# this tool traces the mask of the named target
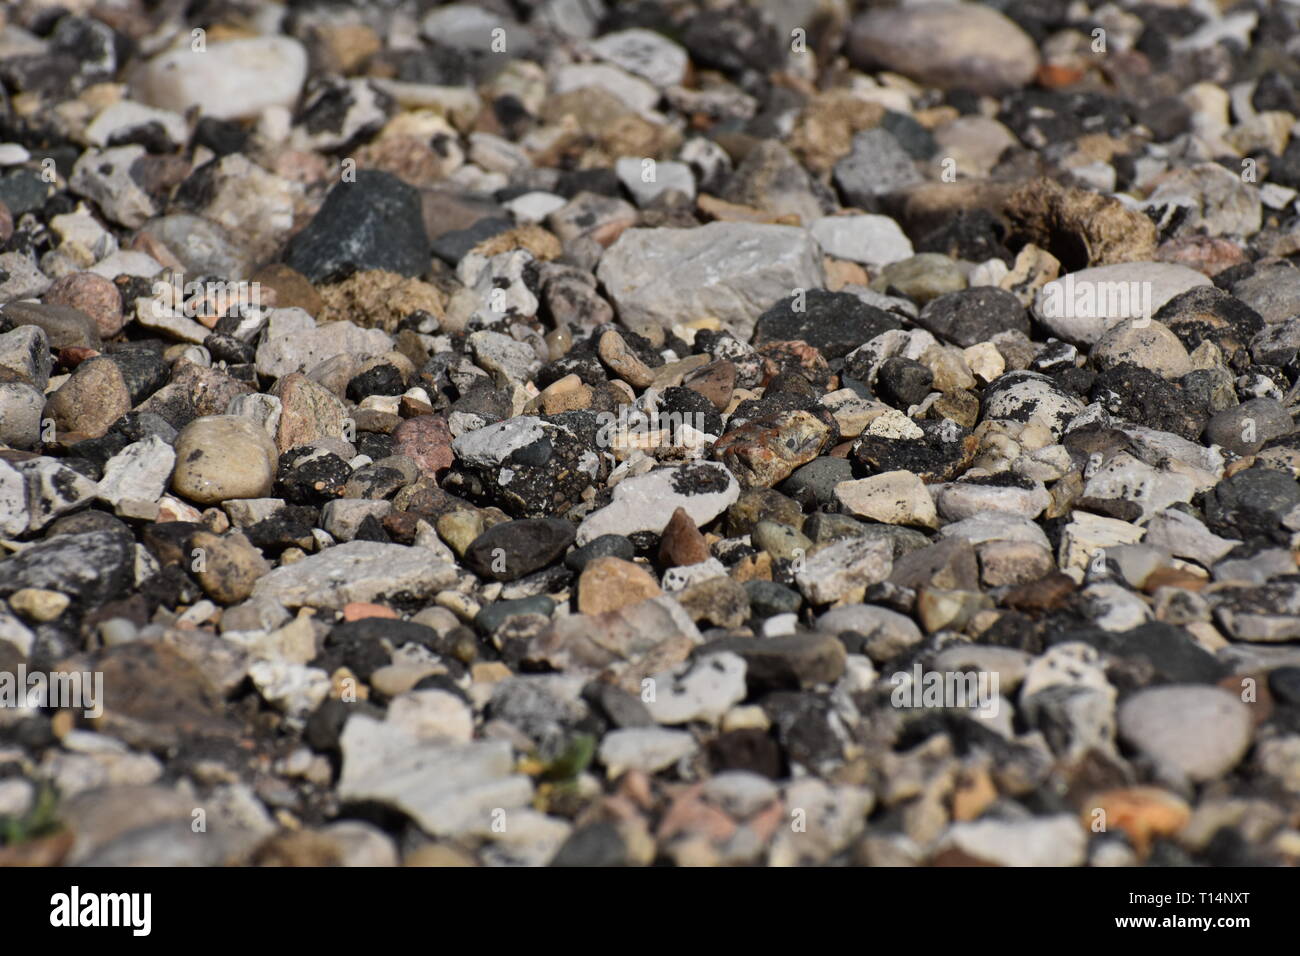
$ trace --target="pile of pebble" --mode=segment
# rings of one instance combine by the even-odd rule
[[[417,2],[13,0],[0,20],[0,863],[202,865],[1274,865],[1300,861],[1300,435],[1294,419],[1299,381],[1300,6],[1279,0],[863,5],[842,0]]]

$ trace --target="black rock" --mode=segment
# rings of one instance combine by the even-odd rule
[[[371,170],[357,171],[355,182],[340,182],[331,189],[319,211],[306,228],[292,239],[286,249],[284,261],[313,282],[324,282],[344,277],[356,271],[381,269],[407,276],[420,276],[428,270],[430,263],[430,245],[422,222],[420,192],[388,173]]]
[[[205,146],[219,157],[243,151],[247,144],[250,134],[240,123],[230,120],[224,120],[209,116],[201,116],[197,122],[192,140],[194,146]]]
[[[708,434],[719,436],[723,433],[723,424],[721,416],[710,401],[697,391],[683,387],[670,387],[663,390],[660,400],[659,411],[661,427],[666,428],[675,434],[678,429],[686,425]]]
[[[732,770],[749,771],[773,780],[780,780],[785,774],[785,761],[779,744],[767,732],[757,729],[742,729],[722,733],[708,742],[706,750],[710,767],[714,774]]]
[[[574,541],[576,529],[572,522],[559,518],[532,518],[500,523],[486,530],[471,543],[464,556],[466,564],[480,576],[499,581],[512,581],[545,567],[557,560]]]
[[[277,472],[277,484],[286,500],[293,504],[321,504],[333,498],[343,497],[346,485],[352,476],[352,467],[338,455],[331,453],[321,453],[310,446],[303,446],[289,450],[280,456]]]
[[[930,392],[934,377],[930,369],[918,361],[897,356],[892,356],[884,361],[879,368],[876,383],[876,393],[881,400],[904,411],[914,405],[920,404]]]
[[[845,458],[820,457],[797,469],[779,486],[779,490],[807,509],[833,505],[836,501],[834,490],[836,484],[853,479],[852,464]]]
[[[828,359],[841,358],[865,342],[886,331],[900,328],[901,324],[896,317],[882,310],[866,304],[852,294],[813,289],[782,300],[760,316],[756,323],[753,342],[757,345],[775,341],[801,340],[818,349]]]
[[[1006,331],[1018,331],[1028,335],[1031,330],[1028,315],[1018,299],[1010,292],[990,286],[981,286],[944,294],[930,301],[920,312],[916,324],[942,339],[966,347],[989,341],[997,334]]]
[[[1226,537],[1251,538],[1262,536],[1281,543],[1289,543],[1290,532],[1281,526],[1281,520],[1300,500],[1300,486],[1290,475],[1278,470],[1261,467],[1252,467],[1222,480],[1205,499],[1205,512],[1208,526],[1216,533]]]
[[[924,236],[914,245],[915,253],[932,252],[943,254],[955,259],[980,262],[997,257],[1010,265],[1015,258],[1004,244],[1007,234],[1006,226],[989,211],[982,209],[960,210]]]
[[[399,396],[404,393],[405,388],[400,371],[393,365],[386,363],[375,365],[353,377],[347,384],[347,396],[351,401],[359,403],[367,397],[374,395],[385,396]]]
[[[802,597],[797,591],[775,582],[764,580],[752,580],[744,583],[744,588],[749,598],[752,615],[757,619],[763,619],[779,614],[797,612],[802,604]]]
[[[1207,409],[1193,407],[1188,397],[1177,384],[1168,382],[1154,372],[1131,363],[1124,363],[1099,373],[1091,388],[1091,401],[1101,403],[1108,413],[1119,419],[1152,428],[1173,433],[1191,441],[1197,440],[1209,417]]]
[[[632,541],[627,537],[615,534],[606,534],[595,538],[587,544],[570,552],[565,556],[564,563],[566,567],[575,572],[581,572],[589,562],[600,557],[615,557],[630,561],[635,557],[636,549]]]

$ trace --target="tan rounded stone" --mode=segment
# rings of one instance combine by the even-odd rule
[[[232,498],[257,498],[271,496],[278,463],[276,447],[264,430],[249,418],[219,415],[197,418],[182,430],[175,443],[176,463],[172,478],[172,489],[186,499],[201,504],[216,504]]]

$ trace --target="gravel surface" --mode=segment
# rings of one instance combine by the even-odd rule
[[[1299,7],[1286,2],[871,4],[831,0],[378,2],[15,0],[0,10],[0,865],[993,865],[1016,866],[1288,865],[1300,861],[1300,215]]]

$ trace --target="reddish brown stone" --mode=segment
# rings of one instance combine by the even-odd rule
[[[1066,574],[1055,572],[1036,581],[1014,587],[1004,594],[1002,604],[1006,607],[1023,611],[1042,611],[1060,608],[1077,587],[1074,580]]]
[[[110,280],[90,272],[78,272],[59,278],[50,286],[43,297],[44,304],[63,305],[79,310],[93,319],[101,336],[106,338],[116,335],[125,324],[122,301],[117,286]]]
[[[452,436],[445,419],[438,415],[421,415],[404,421],[391,433],[394,440],[394,453],[408,456],[416,461],[424,475],[433,477],[451,467],[454,462],[454,454],[451,448]]]
[[[685,509],[678,507],[662,532],[659,553],[660,563],[666,567],[694,565],[709,559],[710,553],[708,543]]]

